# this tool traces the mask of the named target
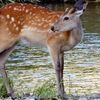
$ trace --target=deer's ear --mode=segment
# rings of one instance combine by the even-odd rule
[[[79,17],[83,14],[83,10],[78,10],[75,12],[75,16]]]
[[[88,2],[86,2],[83,4],[83,8],[84,9],[75,11],[76,16],[80,17],[82,15],[88,4]]]

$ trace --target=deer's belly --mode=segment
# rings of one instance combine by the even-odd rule
[[[46,45],[46,40],[47,34],[46,36],[46,31],[40,30],[35,28],[29,27],[28,28],[22,29],[21,34],[21,40],[25,42],[23,43],[27,43],[37,45]]]

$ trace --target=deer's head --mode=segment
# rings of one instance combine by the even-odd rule
[[[70,11],[66,10],[63,15],[59,18],[57,22],[55,23],[54,24],[51,29],[52,31],[57,32],[62,32],[71,30],[77,27],[77,26],[79,22],[79,18],[83,13],[82,9],[81,11],[75,11],[75,10],[73,7],[72,9],[68,10]]]
[[[69,10],[70,9],[65,10],[64,14],[60,17],[56,23],[54,23],[54,24],[51,28],[52,31],[57,32],[62,32],[71,30],[75,28],[79,27],[80,23],[80,17],[83,13],[84,9],[85,11],[86,5],[85,3],[82,10],[76,10],[74,7]]]

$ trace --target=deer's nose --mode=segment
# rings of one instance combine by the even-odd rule
[[[51,29],[54,33],[54,26],[52,26]]]

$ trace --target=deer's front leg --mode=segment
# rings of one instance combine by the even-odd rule
[[[61,83],[60,83],[62,91],[64,92],[64,88],[63,77],[64,64],[64,53],[62,51],[59,55],[60,66],[59,70],[60,68],[60,77]],[[63,92],[63,94],[64,94],[64,93]]]
[[[64,68],[63,64],[64,66],[64,61],[63,57],[64,57],[63,53],[60,52],[60,49],[56,48],[49,48],[51,57],[52,59],[53,65],[55,69],[56,74],[57,88],[57,95],[62,98],[67,98],[65,96],[64,86],[63,81],[63,66]],[[64,99],[66,100],[68,99]]]

